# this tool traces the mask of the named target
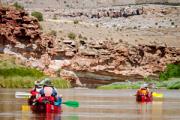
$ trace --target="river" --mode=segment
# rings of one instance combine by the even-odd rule
[[[77,108],[72,108],[62,105],[63,112],[60,114],[36,114],[29,111],[22,111],[21,109],[22,105],[27,104],[26,99],[15,99],[15,92],[20,91],[29,91],[29,89],[0,89],[0,97],[1,95],[0,104],[0,120],[180,120],[180,90],[155,90],[159,93],[164,93],[164,99],[156,99],[151,103],[137,103],[135,100],[135,90],[101,90],[89,89],[75,88],[73,89],[67,89],[59,90],[57,91],[63,95],[63,101],[70,100],[74,100],[79,101],[81,107]]]

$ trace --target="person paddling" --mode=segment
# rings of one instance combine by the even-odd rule
[[[42,87],[40,83],[40,81],[35,81],[35,84],[34,88],[30,91],[31,95],[29,99],[28,100],[28,104],[30,105],[34,104],[32,103],[35,102],[39,97],[39,93]]]
[[[148,87],[148,84],[143,84],[137,92],[138,95],[142,95],[147,96],[149,95],[150,91]]]
[[[43,87],[40,91],[41,96],[46,96],[47,97],[52,96],[56,97],[57,93],[57,92],[52,84],[50,80],[48,81],[46,81],[44,85],[43,86]]]
[[[45,81],[43,87],[40,91],[41,98],[40,96],[39,101],[39,102],[43,102],[43,100],[47,100],[51,102],[52,103],[54,103],[57,99],[57,92],[49,79],[45,79],[47,80]]]
[[[137,90],[136,97],[136,101],[141,102],[152,102],[153,98],[152,97],[152,92],[150,92],[148,85],[149,84],[144,84],[140,87],[141,88]]]

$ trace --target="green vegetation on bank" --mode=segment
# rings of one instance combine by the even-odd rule
[[[34,85],[34,81],[38,79],[36,77],[28,76],[24,77],[20,76],[4,77],[1,76],[0,79],[0,87],[3,88],[32,88]]]
[[[38,80],[41,80],[49,76],[45,76],[42,71],[38,70],[34,68],[29,68],[22,66],[24,65],[18,64],[16,63],[16,59],[12,57],[7,56],[3,56],[7,59],[3,59],[3,58],[4,57],[0,55],[1,58],[0,63],[0,88],[32,88],[34,86],[34,82]],[[53,85],[57,88],[70,88],[71,86],[70,82],[66,80],[64,80],[60,78],[49,78],[53,80],[52,81]]]
[[[96,89],[103,89],[107,90],[118,89],[137,89],[144,83],[141,81],[137,81],[139,82],[118,82],[107,85],[100,86]]]
[[[164,72],[160,73],[159,78],[159,80],[153,80],[149,78],[148,77],[144,78],[144,81],[130,82],[131,81],[127,82],[120,82],[114,83],[107,85],[100,86],[96,89],[108,89],[106,90],[113,89],[136,89],[140,88],[141,85],[145,83],[150,83],[155,85],[157,89],[158,88],[177,89],[180,89],[180,64],[169,64]]]
[[[164,72],[160,73],[160,77],[159,75],[160,79],[160,80],[165,81],[163,80],[168,80],[168,79],[173,77],[178,78],[179,77],[180,79],[180,64],[168,64],[166,70]]]
[[[168,81],[158,82],[156,84],[157,87],[160,88],[174,89],[180,89],[180,78],[170,78]]]
[[[16,2],[12,5],[18,10],[23,10],[25,8],[17,2]]]
[[[24,77],[20,76],[6,77],[2,77],[1,75],[0,80],[0,88],[32,88],[34,87],[34,83],[36,80],[40,80],[44,79],[44,77],[40,78],[29,76]],[[71,86],[71,85],[69,81],[58,78],[51,78],[52,80],[53,85],[57,88],[70,88]]]
[[[32,68],[21,67],[17,67],[15,68],[3,68],[5,69],[0,68],[0,76],[2,76],[6,78],[7,77],[19,76],[23,77],[30,76],[34,77],[39,78],[44,76],[43,72],[40,71],[36,69]]]
[[[129,82],[120,82],[114,83],[107,85],[100,86],[96,89],[103,89],[107,90],[118,89],[136,89],[140,88],[141,85],[145,83],[150,83],[155,84],[156,88],[160,88],[175,89],[180,89],[180,78],[172,78],[167,81],[159,81],[153,80],[145,81]]]
[[[13,63],[11,63],[8,61],[0,61],[0,87],[5,88],[28,88],[33,87],[35,79],[36,80],[44,77],[44,75],[41,71],[37,70],[38,69],[24,67],[17,65],[13,64],[11,67],[10,65]],[[3,66],[4,65],[6,66]]]
[[[39,21],[43,21],[43,14],[40,12],[35,11],[31,13],[31,17],[32,16],[36,17]]]

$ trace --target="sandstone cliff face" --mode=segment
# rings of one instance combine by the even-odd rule
[[[164,70],[166,65],[166,64],[179,62],[180,60],[180,49],[176,48],[168,47],[164,46],[148,45],[141,45],[135,46],[127,44],[127,43],[108,41],[92,43],[92,42],[88,43],[80,41],[82,42],[78,43],[81,47],[77,48],[78,53],[75,53],[71,55],[71,64],[69,67],[69,69],[86,73],[87,71],[93,73],[100,75],[101,75],[98,79],[105,77],[104,79],[109,79],[108,77],[109,76],[113,77],[110,79],[115,80],[135,79],[137,78],[138,79],[142,78],[146,76],[154,76],[158,75],[158,73]],[[82,76],[88,78],[88,74],[87,76]],[[70,52],[68,51],[70,50],[66,51],[64,52]]]
[[[39,56],[45,53],[46,53],[48,48],[52,48],[53,44],[53,39],[49,38],[51,37],[43,36],[41,35],[40,26],[36,18],[30,18],[27,13],[23,10],[20,10],[20,11],[13,8],[4,8],[0,7],[0,39],[1,49],[5,48],[6,46],[7,45],[12,47],[12,51],[23,54],[27,57],[31,57],[29,56],[36,57],[41,57]]]
[[[137,45],[131,45],[120,40],[87,40],[72,40],[68,39],[64,40],[60,40],[58,44],[56,43],[54,38],[50,36],[46,36],[41,34],[40,27],[37,20],[33,18],[28,17],[28,14],[24,10],[19,11],[12,8],[4,8],[0,7],[0,50],[2,53],[6,47],[11,47],[10,51],[20,54],[26,58],[30,58],[27,65],[40,68],[46,73],[54,76],[56,71],[65,67],[67,69],[75,71],[79,77],[90,79],[97,79],[115,81],[119,81],[129,79],[137,79],[142,78],[145,76],[156,76],[160,72],[164,70],[166,64],[171,63],[175,63],[180,61],[180,48],[167,47],[166,45],[157,46],[156,44],[152,45],[145,45],[141,44],[136,46]],[[70,78],[70,77],[61,73],[66,78]],[[77,80],[77,76],[72,78]],[[64,72],[65,74],[68,72]],[[76,81],[77,83],[80,81]]]

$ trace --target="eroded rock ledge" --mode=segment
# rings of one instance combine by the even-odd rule
[[[118,75],[127,76],[144,76],[155,75],[164,70],[166,65],[166,64],[173,63],[180,61],[180,49],[176,48],[168,47],[164,46],[148,45],[143,45],[133,46],[122,43],[117,43],[106,41],[104,43],[100,44],[92,45],[92,46],[88,44],[86,48],[81,49],[77,49],[79,54],[73,55],[75,56],[72,60],[72,65],[71,63],[70,69],[77,71],[87,71],[95,73],[101,73],[107,75],[107,73],[112,76],[120,76]]]
[[[15,8],[11,7],[6,8],[0,7],[0,44],[4,46],[1,46],[1,51],[6,45],[10,45],[13,49],[14,51],[22,54],[27,57],[33,56],[34,57],[40,57],[40,55],[45,54],[43,53],[49,52],[48,49],[49,48],[53,49],[54,40],[50,37],[42,35],[41,36],[40,26],[36,18],[30,18],[27,13],[23,10],[16,10]]]

